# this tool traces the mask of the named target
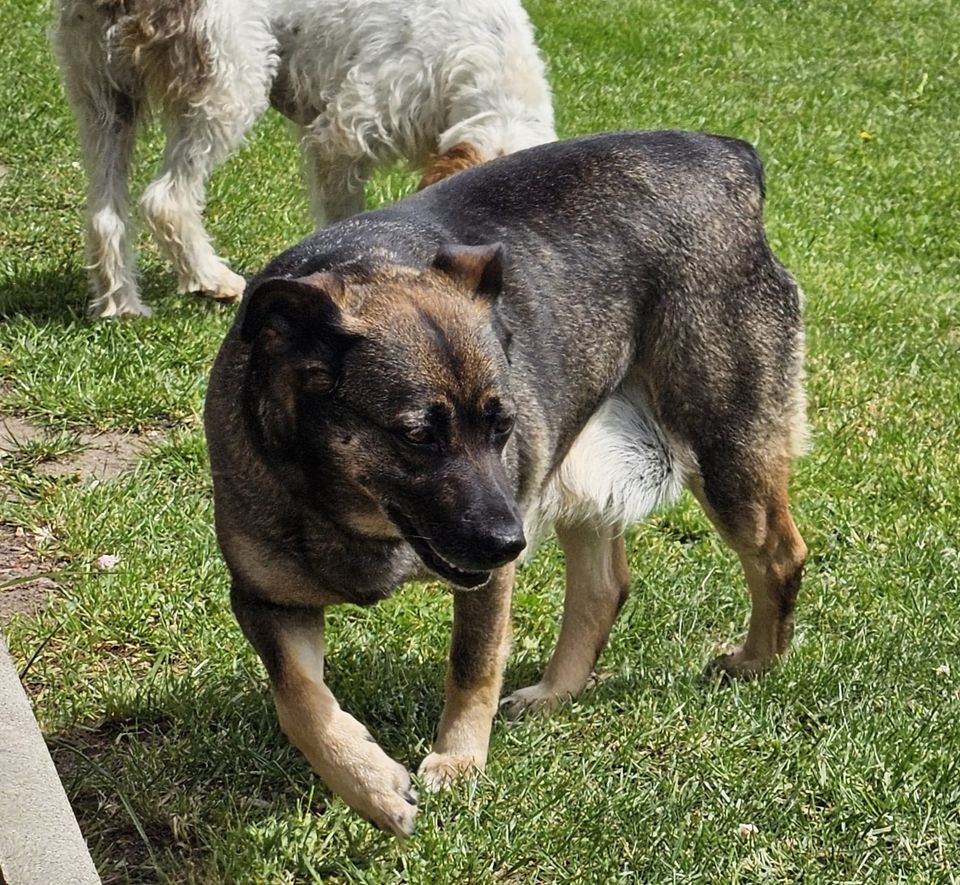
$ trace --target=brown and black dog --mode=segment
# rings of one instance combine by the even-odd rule
[[[583,690],[630,586],[622,529],[689,487],[742,562],[754,609],[743,646],[712,664],[729,675],[757,675],[787,651],[806,549],[788,510],[787,478],[805,437],[801,292],[768,247],[762,224],[763,179],[755,150],[738,140],[691,133],[651,132],[598,135],[531,149],[461,173],[386,209],[362,214],[311,236],[276,259],[252,282],[213,369],[205,420],[214,478],[218,538],[231,573],[233,609],[269,674],[281,726],[332,790],[374,823],[399,835],[412,832],[417,803],[406,769],[388,757],[324,685],[323,609],[335,603],[376,603],[408,578],[431,572],[454,585],[454,623],[443,713],[433,751],[420,766],[420,776],[432,788],[484,764],[509,644],[511,591],[516,557],[554,527],[566,556],[566,600],[558,645],[540,682],[503,700],[507,714],[552,707]]]

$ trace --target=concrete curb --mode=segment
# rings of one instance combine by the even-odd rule
[[[0,883],[15,885],[99,885],[101,881],[94,866],[12,660],[0,634]]]

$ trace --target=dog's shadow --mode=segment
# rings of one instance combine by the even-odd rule
[[[241,664],[229,676],[216,675],[201,681],[187,677],[175,679],[126,704],[115,704],[110,716],[47,735],[48,744],[85,837],[103,873],[113,871],[138,881],[152,881],[172,864],[202,870],[207,841],[204,828],[237,828],[239,838],[248,839],[250,830],[300,809],[322,817],[332,799],[302,756],[281,733],[263,668]],[[345,643],[328,660],[327,681],[344,708],[365,724],[388,754],[413,770],[429,751],[443,703],[445,649],[424,654]],[[367,864],[391,843],[376,840],[347,848],[341,858],[335,850],[325,861],[332,873]],[[577,704],[616,706],[616,695],[640,689],[636,679],[614,678],[586,692]],[[504,693],[538,681],[545,661],[526,660],[508,665]]]
[[[298,807],[322,816],[333,798],[312,772],[308,763],[281,733],[265,675],[259,665],[201,682],[185,677],[152,689],[142,698],[114,704],[109,716],[47,734],[46,739],[81,829],[103,875],[114,870],[137,881],[155,881],[158,869],[170,869],[171,862],[202,870],[206,827],[234,827],[245,832],[269,818],[286,815]],[[386,666],[368,666],[358,679],[353,656],[363,657],[364,650],[346,647],[328,660],[328,682],[345,709],[367,725],[385,751],[413,771],[429,748],[443,701],[444,657],[426,661],[419,655],[393,657]],[[352,855],[341,859],[353,865],[365,859]],[[403,691],[397,692],[397,673],[404,675]]]
[[[13,279],[0,280],[0,321],[26,318],[39,325],[50,325],[64,327],[83,325],[91,322],[87,312],[90,290],[86,276],[81,267],[74,269],[20,275]],[[228,309],[232,305],[196,294],[183,295],[175,293],[175,281],[170,273],[160,269],[145,271],[140,278],[141,291],[146,302],[156,309],[159,315],[167,316],[188,311],[192,313],[218,313]]]
[[[68,326],[85,320],[85,304],[88,293],[87,280],[81,268],[71,270],[24,275],[0,282],[0,320],[8,320],[20,317],[28,318],[38,323]]]

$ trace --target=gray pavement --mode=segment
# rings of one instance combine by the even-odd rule
[[[101,881],[95,869],[22,685],[3,639],[0,634],[0,883],[7,885],[87,885]]]

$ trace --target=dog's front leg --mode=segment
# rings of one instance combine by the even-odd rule
[[[492,721],[497,709],[505,661],[508,653],[511,629],[510,608],[516,566],[511,563],[496,571],[488,583],[480,590],[454,592],[454,624],[446,682],[446,699],[433,751],[421,764],[419,774],[429,788],[435,790],[473,770],[482,770],[486,760]]]
[[[350,807],[379,827],[398,836],[409,836],[413,833],[417,804],[408,771],[384,752],[361,723],[343,710],[323,680],[324,650],[323,638],[324,620],[323,610],[292,609],[255,600],[235,587],[232,596],[234,610],[245,634],[254,646],[266,665],[281,728],[294,745],[298,747],[329,788],[344,799]]]

